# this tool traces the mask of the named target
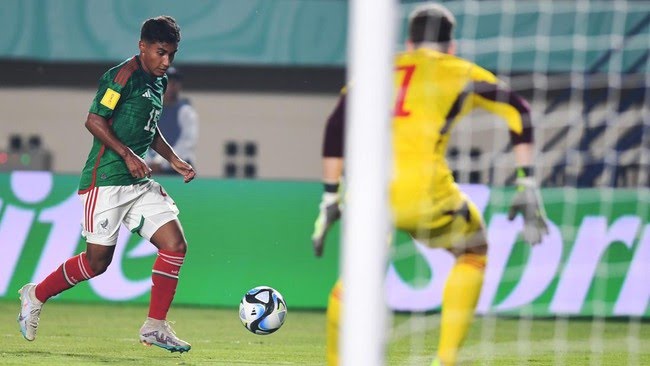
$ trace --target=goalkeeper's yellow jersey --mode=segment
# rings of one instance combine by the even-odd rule
[[[510,130],[513,143],[532,141],[532,131],[527,103],[500,83],[492,73],[466,60],[430,49],[421,49],[397,54],[394,73],[395,93],[394,118],[392,122],[393,164],[393,178],[391,188],[391,202],[398,227],[412,227],[425,225],[430,228],[444,225],[451,220],[450,212],[459,209],[464,199],[456,185],[445,158],[445,153],[452,128],[460,119],[474,108],[481,107],[503,118]]]

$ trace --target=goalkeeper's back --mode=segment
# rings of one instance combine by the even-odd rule
[[[394,183],[406,190],[432,190],[433,198],[448,195],[453,187],[452,173],[445,161],[445,153],[453,126],[474,108],[483,108],[501,117],[508,124],[514,144],[532,141],[532,133],[528,107],[525,101],[502,85],[492,73],[467,60],[427,47],[421,47],[399,54],[396,58],[396,66],[394,79],[396,96],[393,124],[394,174]]]
[[[401,53],[396,58],[394,80],[397,95],[395,107],[393,129],[395,140],[395,151],[398,156],[427,158],[427,160],[440,158],[444,157],[444,140],[440,140],[449,135],[450,129],[446,122],[454,123],[454,118],[446,118],[451,114],[458,114],[456,109],[452,110],[453,104],[461,104],[464,97],[464,88],[468,84],[470,67],[468,62],[456,57],[430,49],[420,48],[413,51]]]

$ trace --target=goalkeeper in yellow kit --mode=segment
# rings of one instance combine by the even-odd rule
[[[540,243],[547,230],[542,202],[533,176],[532,159],[533,129],[527,102],[511,91],[490,72],[466,60],[454,56],[455,48],[453,37],[455,18],[444,6],[428,4],[415,9],[409,19],[409,37],[406,51],[396,55],[394,76],[395,96],[394,115],[392,122],[393,172],[390,190],[390,202],[395,226],[419,241],[432,247],[446,248],[457,257],[456,264],[450,272],[443,292],[440,337],[437,353],[432,365],[456,365],[458,351],[467,333],[482,286],[486,263],[487,241],[481,212],[459,189],[445,160],[446,148],[453,126],[474,108],[482,108],[501,117],[509,128],[517,168],[517,191],[508,215],[512,219],[521,212],[524,220],[523,238],[532,245]],[[316,256],[321,256],[327,230],[340,216],[339,182],[343,171],[343,138],[345,119],[345,89],[327,123],[323,145],[323,175],[325,187],[312,239]],[[327,356],[329,366],[338,364],[338,328],[343,287],[339,280],[330,294],[327,316]]]

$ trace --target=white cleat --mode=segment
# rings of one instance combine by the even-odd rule
[[[21,288],[18,292],[20,294],[21,306],[21,310],[17,320],[20,326],[20,330],[24,338],[29,341],[33,341],[35,339],[41,311],[43,304],[35,296],[35,292],[36,284],[28,283]]]
[[[140,330],[140,337],[139,335],[140,342],[146,345],[154,345],[168,350],[172,352],[180,352],[180,353],[189,351],[192,348],[190,344],[178,338],[168,321],[148,318]]]

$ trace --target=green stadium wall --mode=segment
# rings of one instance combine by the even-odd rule
[[[518,240],[517,235],[522,226],[521,220],[507,221],[505,213],[513,192],[506,188],[491,188],[481,185],[461,186],[484,213],[491,245],[485,283],[477,312],[519,315],[623,316],[648,317],[650,252],[649,190],[547,189],[543,193],[549,220],[550,234],[542,245],[531,248]],[[329,290],[338,276],[338,224],[328,241],[323,258],[314,259],[309,238],[322,186],[315,182],[198,179],[185,185],[178,177],[157,178],[176,201],[189,244],[189,249],[174,303],[200,306],[235,307],[246,290],[259,285],[273,286],[283,294],[290,308],[320,309],[325,307]],[[78,177],[69,175],[54,175],[48,172],[14,172],[0,176],[0,298],[15,299],[17,290],[26,282],[41,280],[68,257],[84,250],[85,244],[80,235],[81,204],[76,193]],[[388,305],[396,311],[434,311],[440,308],[442,285],[454,259],[443,250],[426,248],[399,233],[394,247],[400,255],[388,267],[386,282]],[[52,301],[147,303],[149,295],[151,266],[157,254],[153,245],[123,228],[113,262],[106,273],[58,296]]]
[[[326,66],[344,66],[346,57],[348,2],[343,0],[258,0],[236,1],[210,0],[188,3],[171,0],[116,0],[110,1],[60,0],[3,0],[0,15],[0,58],[38,60],[57,62],[90,62],[123,60],[134,52],[143,19],[162,14],[174,15],[183,29],[181,47],[176,62],[183,63],[255,65]],[[646,1],[482,1],[478,2],[444,1],[457,17],[457,37],[460,41],[459,54],[492,70],[497,70],[503,73],[536,71],[541,72],[587,71],[594,72],[625,72],[645,55],[649,34],[648,19],[650,4]],[[403,40],[407,15],[417,2],[402,1],[400,12]],[[501,37],[514,43],[499,43]]]

